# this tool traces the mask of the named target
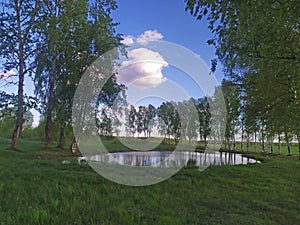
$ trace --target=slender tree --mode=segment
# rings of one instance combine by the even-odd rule
[[[239,97],[240,97],[240,91],[238,86],[232,82],[230,81],[223,80],[222,85],[222,90],[224,94],[225,101],[227,110],[226,127],[225,134],[225,147],[227,143],[228,147],[229,145],[229,150],[232,150],[231,145],[235,142],[236,138],[235,138],[240,114],[240,105],[241,101]]]
[[[195,103],[198,114],[199,121],[198,130],[200,141],[203,141],[204,143],[204,147],[208,146],[207,145],[207,138],[210,134],[211,130],[211,124],[210,122],[211,118],[211,114],[209,104],[207,97],[203,97],[196,100],[195,99]]]
[[[151,135],[152,131],[156,124],[156,120],[154,119],[156,119],[157,111],[155,107],[151,104],[150,103],[146,109],[146,116],[145,123],[147,135],[147,137],[151,137]]]
[[[18,142],[22,129],[24,109],[24,82],[25,76],[30,75],[33,71],[32,57],[35,52],[37,45],[37,41],[34,28],[38,18],[39,0],[30,0],[26,1],[18,0],[9,0],[6,5],[3,5],[4,11],[1,16],[1,25],[0,34],[1,38],[0,47],[0,55],[5,61],[4,65],[6,72],[15,69],[18,74],[18,103],[16,117],[16,122],[12,137],[12,141],[11,145],[14,149],[18,146]]]

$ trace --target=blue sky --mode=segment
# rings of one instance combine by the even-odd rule
[[[124,37],[132,37],[136,40],[142,37],[148,32],[157,36],[162,35],[156,40],[160,40],[175,43],[192,51],[195,55],[200,57],[209,68],[212,60],[211,59],[215,58],[215,49],[207,44],[207,40],[211,38],[212,34],[207,27],[208,24],[206,20],[198,21],[187,12],[185,10],[184,0],[117,0],[118,9],[112,13],[114,22],[120,23],[116,28],[116,32],[124,35]],[[166,90],[163,85],[170,86],[180,86],[186,94],[191,97],[200,97],[201,94],[197,88],[197,84],[191,80],[191,78],[177,68],[171,65],[164,65],[165,61],[164,56],[160,55],[162,57],[161,78],[165,82],[156,88]],[[26,78],[24,90],[28,95],[33,95],[34,86],[29,78]],[[219,83],[222,81],[223,77],[220,66],[214,75]],[[4,89],[7,91],[17,93],[17,86],[13,86]],[[141,104],[146,104],[146,102],[141,101]],[[38,116],[35,113],[36,121]],[[159,98],[158,102],[163,100]]]
[[[148,30],[156,30],[164,36],[163,40],[170,42],[172,42],[187,48],[199,55],[209,67],[212,59],[215,58],[213,46],[210,46],[205,42],[213,36],[207,28],[208,23],[205,19],[200,21],[191,16],[188,12],[185,11],[185,5],[184,0],[117,0],[118,9],[112,13],[114,21],[120,23],[116,28],[117,33],[123,34],[124,36],[131,35],[137,37]],[[219,66],[215,75],[218,81],[221,82],[223,75]],[[25,88],[26,92],[31,92],[32,87],[28,84]]]
[[[128,43],[133,41],[137,43],[140,37],[151,36],[156,40],[160,40],[174,43],[188,49],[201,58],[210,69],[211,63],[211,59],[215,58],[215,49],[207,44],[207,40],[211,38],[212,34],[207,27],[208,24],[206,20],[198,21],[187,12],[185,10],[185,5],[183,0],[178,1],[174,0],[117,0],[118,6],[119,8],[112,14],[115,21],[120,23],[116,29],[117,33],[123,34],[125,39],[131,39]],[[163,73],[156,76],[163,76],[163,79],[177,83],[181,87],[186,91],[189,96],[194,97],[200,97],[201,93],[197,90],[197,85],[191,81],[187,75],[173,66],[168,65],[162,68],[160,72]],[[222,81],[223,77],[220,66],[219,67],[215,74],[216,79],[219,84]],[[165,62],[164,56],[160,54],[162,62]],[[132,73],[139,70],[138,69],[129,71]],[[125,76],[130,76],[128,71]],[[161,82],[163,86],[166,83]]]
[[[213,36],[208,28],[208,22],[204,19],[200,21],[191,16],[188,12],[185,11],[185,5],[184,0],[117,0],[118,8],[113,14],[114,21],[121,23],[117,27],[117,32],[126,35],[138,36],[147,30],[156,30],[164,35],[164,41],[173,42],[187,48],[200,55],[203,60],[210,66],[211,59],[215,58],[215,50],[213,46],[210,46],[206,43],[208,39],[212,38]],[[223,75],[219,67],[215,75],[219,83],[223,79]]]

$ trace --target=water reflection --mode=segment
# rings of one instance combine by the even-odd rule
[[[219,152],[210,153],[188,152],[176,152],[172,153],[171,151],[148,151],[146,152],[122,152],[105,154],[88,157],[89,160],[99,162],[105,162],[113,164],[136,166],[166,167],[176,167],[185,165],[189,162],[198,167],[205,165],[205,166],[212,165],[236,165],[254,163],[260,163],[257,160],[245,157],[240,154]]]

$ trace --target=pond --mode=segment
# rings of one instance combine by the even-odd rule
[[[187,152],[155,151],[135,151],[133,152],[122,152],[110,153],[98,155],[91,156],[86,159],[96,162],[104,162],[112,164],[125,165],[131,166],[158,167],[165,167],[182,166],[187,164],[187,162],[198,167],[205,165],[205,166],[212,165],[236,165],[254,163],[261,163],[254,159],[249,158],[245,157],[240,154],[233,153],[219,152],[207,153],[191,152]]]

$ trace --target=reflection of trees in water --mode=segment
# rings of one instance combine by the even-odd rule
[[[90,158],[93,161],[115,163],[122,165],[139,166],[164,167],[173,167],[182,166],[187,164],[192,165],[199,167],[201,166],[218,165],[236,165],[253,163],[257,163],[259,161],[245,157],[240,154],[223,152],[206,153],[190,152],[176,152],[172,154],[172,152],[154,152],[130,152],[114,153],[101,155],[97,155]]]

